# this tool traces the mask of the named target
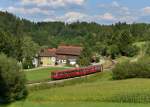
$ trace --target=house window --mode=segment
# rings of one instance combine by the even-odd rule
[[[50,59],[54,62],[57,60],[55,59],[57,58],[53,57]]]
[[[69,61],[71,65],[75,65],[76,63],[76,59],[69,59]]]
[[[43,65],[43,63],[44,62],[40,61],[40,64]]]
[[[62,60],[62,63],[66,64],[68,62],[66,60]]]

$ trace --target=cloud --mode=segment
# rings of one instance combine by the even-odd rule
[[[51,18],[53,17],[47,18],[43,21],[62,21],[68,23],[70,23],[78,21],[86,21],[90,20],[90,16],[87,15],[83,13],[77,12],[67,12],[67,13],[61,16],[57,16],[53,18]]]
[[[122,22],[132,23],[138,20],[138,17],[140,17],[138,10],[129,9],[129,8],[125,6],[120,4],[116,1],[114,1],[109,4],[100,4],[99,7],[105,9],[103,10],[113,14],[114,15],[116,16],[114,17],[115,16],[111,16],[111,14],[106,14],[102,17],[106,19],[110,19],[111,21],[111,18],[113,22],[121,21]]]
[[[117,1],[113,1],[112,3],[108,4],[99,4],[98,7],[106,9],[106,10],[114,12],[118,14],[128,14],[126,15],[130,14],[130,11],[128,7],[120,5]]]
[[[100,19],[105,20],[112,20],[110,21],[115,20],[115,17],[110,13],[106,13],[104,14],[99,16]]]
[[[122,22],[126,22],[130,24],[137,21],[138,19],[139,18],[135,16],[131,16],[130,15],[126,16],[121,16],[117,17],[117,20]]]
[[[119,3],[117,1],[113,1],[111,5],[114,7],[120,7]]]
[[[149,6],[142,9],[142,11],[143,11],[145,15],[150,15],[150,7]]]
[[[49,15],[55,12],[53,11],[51,11],[38,8],[31,8],[17,7],[13,7],[11,6],[6,9],[8,12],[23,14],[28,14],[32,15],[33,14],[40,14]]]
[[[44,21],[62,21],[68,23],[70,23],[78,21],[83,22],[83,21],[90,22],[99,22],[102,21],[100,22],[106,21],[104,22],[109,21],[110,22],[111,21],[115,21],[115,17],[110,13],[105,13],[101,15],[94,15],[92,16],[84,13],[76,12],[69,12],[65,13],[65,14],[61,16],[51,17],[46,18]]]
[[[78,20],[82,20],[87,17],[89,17],[87,15],[79,12],[69,12],[64,15],[65,16],[59,17],[62,21],[63,20],[69,22],[74,22]]]
[[[24,5],[28,5],[33,4],[39,6],[45,6],[60,7],[64,7],[68,5],[81,5],[86,1],[84,0],[23,0],[20,2]]]

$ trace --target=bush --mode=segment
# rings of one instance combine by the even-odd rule
[[[34,66],[32,62],[32,59],[25,59],[27,60],[23,61],[22,66],[23,64],[23,69],[29,69],[34,68]]]
[[[113,45],[109,46],[109,47],[107,51],[107,53],[110,57],[111,56],[112,59],[114,59],[118,56],[120,52],[119,53],[119,49],[117,45]]]
[[[127,47],[123,50],[122,51],[123,55],[130,57],[132,57],[136,55],[137,55],[137,54],[139,50],[140,49],[136,46],[134,46],[130,45],[132,46],[128,45],[129,46],[125,46]]]
[[[17,100],[21,99],[26,97],[27,93],[27,91],[25,85],[25,75],[21,71],[19,65],[18,65],[16,60],[11,58],[7,58],[4,54],[0,54],[0,103],[7,103]]]
[[[135,78],[150,78],[150,58],[148,57],[144,57],[140,59],[136,62],[128,62],[130,61],[123,62],[121,63],[116,65],[116,66],[113,70],[113,79],[120,79]]]

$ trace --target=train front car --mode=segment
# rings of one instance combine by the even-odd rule
[[[50,76],[51,80],[57,80],[58,78],[57,73],[53,71],[52,73],[51,71],[51,78]]]
[[[103,65],[98,65],[94,66],[96,67],[96,72],[102,72],[103,70]]]

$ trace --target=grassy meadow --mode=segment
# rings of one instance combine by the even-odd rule
[[[65,69],[67,68],[61,67],[51,67],[47,68],[44,68],[32,70],[26,71],[24,71],[28,82],[32,82],[45,81],[51,80],[50,75],[51,77],[51,71],[60,70]]]

